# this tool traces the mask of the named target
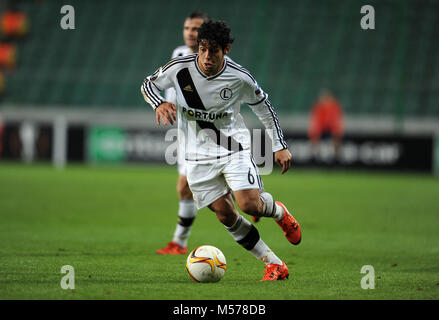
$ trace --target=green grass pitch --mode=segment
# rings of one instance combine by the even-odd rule
[[[101,167],[69,166],[65,171],[42,165],[28,166],[2,163],[0,169],[0,299],[280,299],[439,299],[439,180],[428,176],[380,173],[309,171],[292,169],[283,177],[277,170],[271,175],[262,177],[267,191],[290,208],[300,223],[303,231],[302,243],[298,247],[290,245],[275,222],[267,217],[256,225],[262,238],[290,268],[290,280],[260,283],[264,265],[236,243],[208,209],[199,210],[189,242],[189,248],[207,244],[219,247],[227,257],[228,269],[223,279],[216,284],[198,284],[190,279],[185,268],[186,256],[160,256],[154,253],[171,239],[176,222],[177,198],[175,187],[177,172],[175,168],[158,166],[126,167]],[[63,290],[59,284],[63,276],[60,271],[63,265],[72,265],[75,271],[75,290]],[[362,290],[360,283],[364,275],[360,271],[363,265],[372,265],[375,272],[375,289]]]

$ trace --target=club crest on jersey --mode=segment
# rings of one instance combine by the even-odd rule
[[[227,100],[226,101],[231,99],[232,97],[232,90],[230,88],[226,87],[227,88],[223,88],[220,92],[220,96],[223,100]]]

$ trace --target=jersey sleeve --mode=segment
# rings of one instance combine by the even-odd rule
[[[172,82],[170,78],[170,72],[164,73],[162,67],[158,68],[153,74],[147,77],[143,82],[141,86],[141,92],[146,102],[150,104],[154,110],[163,102],[168,101],[163,97],[161,95],[161,91],[168,89],[172,87]]]
[[[170,88],[165,90],[165,97],[166,101],[171,103],[176,104],[176,92],[174,88]]]
[[[170,88],[165,90],[165,97],[166,101],[171,103],[176,104],[176,92],[174,88]],[[179,56],[182,56],[182,54],[179,49],[181,47],[177,47],[179,48],[174,49],[172,53],[171,59],[173,59]]]
[[[267,131],[272,141],[272,148],[273,152],[288,148],[288,146],[286,142],[281,128],[279,122],[278,117],[271,103],[268,99],[268,95],[261,88],[253,77],[250,74],[249,77],[245,76],[243,89],[245,94],[245,101],[263,124]]]

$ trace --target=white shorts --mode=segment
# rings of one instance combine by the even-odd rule
[[[263,189],[263,184],[259,174],[259,170],[254,161],[253,157],[249,151],[241,151],[232,155],[225,160],[204,164],[190,161],[186,161],[187,178],[189,186],[192,192],[195,203],[198,209],[200,209],[209,205],[224,195],[232,191],[254,189],[259,189],[262,193]]]

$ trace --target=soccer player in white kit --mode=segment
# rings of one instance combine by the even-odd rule
[[[197,211],[194,202],[192,193],[188,185],[186,174],[186,166],[183,158],[179,155],[178,160],[178,170],[177,191],[179,199],[178,218],[177,224],[174,231],[173,238],[165,247],[155,251],[159,254],[170,255],[187,254],[187,241],[191,231],[192,225],[195,219]],[[172,54],[172,59],[185,56],[196,53],[198,49],[197,36],[197,30],[203,23],[209,20],[208,15],[195,10],[186,18],[183,27],[183,37],[185,45],[177,47]],[[166,101],[171,103],[176,104],[176,96],[175,89],[171,87],[165,91],[165,97]]]
[[[178,119],[180,150],[184,151],[188,182],[198,210],[206,206],[216,213],[218,220],[223,224],[234,239],[257,258],[265,263],[265,274],[262,280],[266,281],[287,279],[289,275],[288,267],[267,245],[261,238],[257,229],[236,210],[231,193],[233,191],[237,204],[242,211],[253,216],[272,217],[281,228],[289,242],[297,246],[301,240],[301,230],[299,224],[282,203],[274,200],[272,195],[264,191],[258,169],[253,160],[250,150],[250,136],[239,111],[242,102],[247,103],[264,125],[271,138],[276,163],[282,167],[282,175],[290,168],[291,155],[288,149],[276,114],[265,92],[261,89],[252,75],[246,69],[224,56],[229,52],[233,39],[230,35],[230,28],[222,21],[210,21],[202,24],[198,32],[198,53],[172,60],[145,79],[141,87],[141,91],[145,99],[155,110],[157,123],[172,124]],[[160,92],[171,87],[176,89],[176,104],[170,103],[160,96]]]

